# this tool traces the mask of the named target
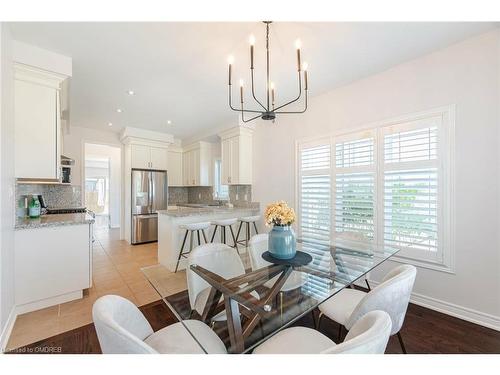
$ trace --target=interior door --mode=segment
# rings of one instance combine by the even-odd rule
[[[148,214],[152,213],[151,208],[151,172],[143,170],[132,170],[132,214]]]
[[[151,172],[152,200],[151,205],[152,209],[152,213],[155,213],[159,210],[167,209],[168,203],[168,191],[167,176],[167,172]]]

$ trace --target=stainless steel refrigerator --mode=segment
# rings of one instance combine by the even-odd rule
[[[167,209],[168,203],[168,183],[166,171],[156,171],[136,169],[132,169],[131,176],[132,185],[131,204],[131,214],[132,244],[136,244],[158,240],[158,221],[157,210]]]

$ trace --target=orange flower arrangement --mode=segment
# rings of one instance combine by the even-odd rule
[[[295,221],[296,217],[295,212],[293,208],[289,207],[285,201],[278,201],[270,204],[266,207],[265,216],[265,222],[267,226],[273,225],[284,226],[291,225]]]

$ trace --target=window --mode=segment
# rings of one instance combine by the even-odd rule
[[[375,163],[374,150],[375,142],[374,133],[368,132],[364,134],[355,134],[346,138],[338,138],[335,142],[335,167],[334,171],[335,181],[335,192],[334,219],[335,237],[340,238],[362,240],[374,240],[374,215]]]
[[[216,159],[218,160],[215,160],[214,181],[214,198],[218,200],[228,200],[229,196],[228,185],[223,185],[222,182],[222,164],[220,159]]]
[[[452,243],[451,181],[452,171],[451,155],[454,126],[454,107],[446,107],[389,121],[364,131],[324,138],[316,142],[299,142],[297,147],[298,157],[297,197],[299,234],[302,238],[325,244],[337,238],[361,241],[400,248],[397,259],[429,268],[452,272],[453,268]]]

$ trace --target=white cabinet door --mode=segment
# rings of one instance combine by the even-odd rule
[[[151,154],[151,168],[157,170],[167,170],[168,166],[167,159],[168,159],[167,150],[168,149],[156,147],[150,147]]]
[[[183,185],[185,186],[189,186],[190,184],[190,177],[191,179],[190,172],[190,152],[184,152],[183,155]]]
[[[21,305],[82,290],[90,287],[91,257],[89,223],[80,225],[73,225],[21,230],[15,231],[15,305]]]
[[[240,158],[239,141],[239,137],[234,137],[230,139],[231,143],[231,147],[230,168],[230,179],[229,183],[232,184],[239,184],[239,175],[240,171],[239,168]]]
[[[201,174],[200,165],[200,149],[196,149],[192,151],[191,152],[191,159],[192,175],[191,177],[193,186],[199,186],[200,184],[200,172]]]
[[[183,186],[183,154],[180,152],[170,152],[169,150],[168,155],[167,162],[168,184],[170,186]]]
[[[34,178],[59,179],[59,128],[57,98],[57,92],[55,88],[19,80],[15,80],[14,88],[15,94],[15,174],[17,178]]]
[[[221,142],[221,157],[222,171],[221,175],[222,175],[221,179],[223,184],[229,184],[230,180],[231,170],[231,139],[226,139]]]
[[[145,169],[152,169],[151,164],[151,147],[147,146],[135,144],[131,144],[131,164],[132,168]]]

